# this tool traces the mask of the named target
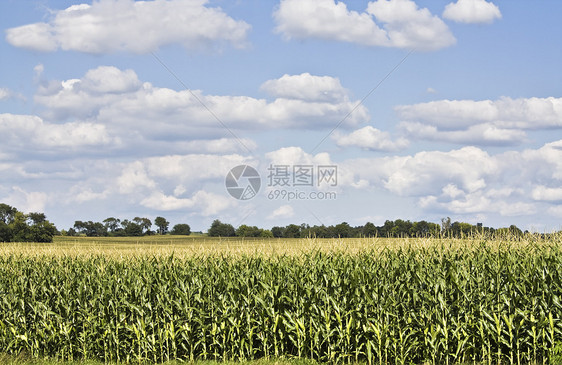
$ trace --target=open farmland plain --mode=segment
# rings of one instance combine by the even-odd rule
[[[96,360],[104,362],[163,362],[171,360],[248,360],[266,358],[305,358],[323,362],[385,364],[522,363],[556,363],[562,348],[562,254],[562,235],[545,238],[529,235],[522,238],[410,239],[216,239],[205,237],[150,236],[138,238],[111,238],[57,237],[53,244],[7,243],[0,248],[0,348],[9,356],[66,360]]]

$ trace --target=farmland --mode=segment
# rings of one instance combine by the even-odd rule
[[[552,363],[562,349],[562,274],[562,237],[555,235],[546,240],[538,236],[527,235],[522,238],[419,239],[225,239],[202,237],[153,236],[138,238],[112,238],[56,237],[54,244],[22,243],[5,243],[0,250],[0,347],[7,354],[51,359],[139,362],[163,362],[171,360],[203,360],[234,361],[267,358],[306,358],[323,362],[388,364],[423,363],[449,364],[456,363]]]

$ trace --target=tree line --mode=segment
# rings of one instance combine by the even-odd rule
[[[440,224],[425,221],[395,220],[386,220],[383,225],[377,226],[370,222],[360,226],[352,226],[345,222],[334,225],[317,225],[311,226],[304,223],[300,225],[292,224],[285,226],[273,226],[271,230],[260,228],[256,226],[241,225],[236,229],[230,224],[215,220],[208,231],[208,236],[237,237],[261,237],[284,238],[304,238],[308,237],[329,238],[389,237],[464,237],[475,233],[490,234],[499,234],[524,235],[520,228],[513,225],[507,228],[495,229],[491,227],[485,227],[480,224],[474,225],[459,221],[452,222],[449,217],[442,219]]]
[[[461,237],[476,233],[489,234],[509,234],[517,236],[525,233],[515,225],[505,228],[495,229],[491,227],[484,227],[480,222],[476,225],[458,221],[452,222],[448,216],[442,219],[440,224],[424,221],[414,221],[398,219],[394,220],[386,220],[383,225],[377,226],[371,222],[358,226],[352,226],[345,222],[334,225],[327,225],[290,224],[286,226],[275,226],[270,229],[266,229],[243,224],[236,228],[228,223],[224,223],[217,219],[213,221],[207,232],[208,237],[251,237],[274,238],[304,238],[308,237],[329,238],[388,237]],[[156,217],[153,223],[150,219],[143,217],[136,217],[130,220],[110,217],[100,222],[75,220],[74,226],[67,230],[58,231],[54,224],[47,220],[45,214],[34,212],[26,214],[6,204],[0,203],[0,242],[52,242],[54,235],[76,236],[81,235],[92,237],[119,236],[138,236],[159,234],[190,235],[191,231],[190,225],[183,223],[174,225],[169,231],[170,222],[163,217]],[[156,230],[152,230],[152,226],[156,226]]]
[[[183,223],[174,225],[172,229],[169,231],[170,222],[163,217],[155,217],[154,224],[149,218],[141,217],[136,217],[131,220],[127,219],[122,220],[112,217],[107,218],[101,222],[85,221],[75,221],[74,226],[67,231],[61,231],[61,235],[71,236],[84,235],[90,237],[102,237],[109,236],[116,237],[139,236],[159,234],[162,235],[166,234],[177,235],[191,235],[191,229],[189,225]],[[158,228],[154,231],[152,229],[153,225]]]

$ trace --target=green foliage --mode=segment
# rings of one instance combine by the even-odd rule
[[[215,220],[214,220],[211,226],[208,231],[208,235],[212,237],[230,237],[235,236],[236,233],[234,227],[230,224],[223,223],[219,220],[217,219]]]
[[[505,364],[552,363],[559,356],[562,339],[562,274],[562,253],[559,246],[491,246],[484,242],[481,246],[412,248],[354,254],[313,252],[295,256],[204,256],[183,258],[139,256],[117,259],[100,256],[88,257],[0,256],[0,348],[7,354],[68,360],[96,359],[105,362],[164,362],[170,360],[247,360],[259,358],[296,357],[331,363],[407,364],[500,363]]]
[[[45,214],[33,212],[25,214],[6,204],[0,204],[0,242],[38,242],[45,243],[52,242],[53,236],[57,234],[57,230],[55,226],[47,220]]]
[[[160,234],[162,235],[167,233],[168,231],[169,226],[170,222],[169,222],[163,217],[158,216],[157,218],[156,216],[154,223],[158,228],[158,234]]]
[[[176,224],[173,228],[170,234],[175,235],[189,235],[191,234],[191,230],[189,225],[187,224]]]
[[[135,222],[136,221],[130,221],[126,219],[121,222],[121,224],[123,228],[121,232],[120,231],[118,235],[129,236],[142,236],[143,234],[143,228],[140,224]]]
[[[85,235],[89,237],[100,237],[107,236],[108,232],[106,226],[99,222],[87,221],[86,222],[80,221],[75,221],[73,228],[78,232]]]
[[[236,236],[243,237],[262,237],[264,230],[254,226],[240,225],[236,231]]]

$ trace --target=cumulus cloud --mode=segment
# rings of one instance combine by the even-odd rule
[[[16,207],[20,210],[26,213],[33,212],[44,212],[46,204],[49,200],[49,196],[47,193],[38,191],[28,191],[18,186],[13,186],[10,194],[6,198],[2,199],[2,201],[12,206]]]
[[[306,74],[296,75],[284,75],[279,79],[266,81],[261,88],[275,97],[272,101],[245,96],[208,95],[198,90],[175,90],[157,87],[147,82],[141,82],[133,70],[121,70],[111,66],[102,66],[88,72],[82,78],[51,82],[41,88],[35,97],[35,101],[46,108],[43,114],[46,118],[60,120],[75,118],[93,120],[122,136],[124,132],[132,138],[136,136],[131,130],[147,139],[156,140],[168,140],[203,137],[207,138],[218,137],[226,134],[224,128],[201,103],[214,112],[229,128],[240,129],[265,130],[275,128],[317,129],[331,127],[342,120],[359,102],[350,100],[347,92],[336,78]],[[365,106],[358,106],[343,125],[354,125],[367,121],[369,116]],[[157,128],[154,124],[155,120],[159,121]]]
[[[212,193],[200,190],[195,193],[191,198],[178,198],[174,196],[166,195],[159,191],[153,193],[148,197],[141,201],[141,205],[153,209],[161,211],[168,211],[186,209],[192,210],[196,209],[205,217],[218,214],[218,213],[234,206],[234,201],[225,196]]]
[[[394,141],[388,132],[382,131],[371,126],[366,126],[366,127],[356,130],[348,134],[343,134],[337,131],[332,137],[338,146],[345,147],[353,146],[368,150],[377,151],[396,151],[401,150],[407,147],[409,143],[405,138],[399,138]]]
[[[273,15],[277,25],[275,30],[287,39],[298,39],[313,38],[354,43],[369,46],[376,46],[423,49],[428,50],[443,48],[454,44],[456,40],[444,22],[438,17],[431,14],[427,8],[418,8],[414,1],[408,0],[377,0],[368,3],[367,9],[363,12],[349,11],[345,2],[330,0],[282,0]]]
[[[57,124],[49,123],[36,116],[26,115],[17,115],[5,113],[0,115],[0,132],[6,139],[5,144],[14,148],[18,148],[27,151],[37,148],[65,148],[78,149],[96,146],[101,146],[119,144],[119,138],[110,137],[105,126],[91,123],[69,122],[71,123]]]
[[[315,76],[308,73],[304,73],[299,75],[290,75],[286,74],[278,79],[269,80],[262,84],[261,89],[271,95],[278,98],[292,99],[296,99],[314,102],[338,102],[347,98],[348,94],[347,90],[343,88],[338,78],[326,76]]]
[[[554,188],[547,187],[542,185],[538,185],[533,189],[532,194],[533,199],[537,200],[550,201],[562,201],[562,188],[558,187]]]
[[[4,100],[15,99],[25,100],[25,97],[21,94],[13,91],[7,88],[0,88],[0,101]]]
[[[399,196],[417,199],[419,207],[427,211],[461,214],[483,214],[492,213],[507,216],[531,215],[541,211],[557,210],[554,205],[562,201],[562,140],[546,144],[540,148],[520,151],[509,151],[492,155],[477,147],[469,147],[448,151],[423,151],[410,156],[394,156],[346,160],[339,164],[339,169],[342,173],[340,185],[353,186],[359,182],[368,182],[360,185],[362,189],[381,188]]]
[[[549,97],[545,98],[523,98],[513,99],[506,96],[497,100],[441,100],[418,104],[397,106],[395,109],[403,122],[399,126],[402,131],[412,138],[484,145],[507,145],[520,143],[524,141],[526,137],[525,130],[562,128],[562,98]]]
[[[276,209],[269,215],[268,214],[267,219],[271,220],[280,219],[292,218],[294,215],[294,210],[292,206],[288,205],[283,205]]]
[[[244,47],[250,25],[243,21],[234,20],[219,8],[207,7],[208,0],[176,0],[156,1],[102,0],[87,4],[73,5],[64,10],[52,11],[53,17],[47,22],[30,24],[8,29],[6,33],[6,40],[12,45],[39,51],[54,51],[58,49],[98,54],[122,51],[138,53],[148,53],[168,44],[180,44],[189,49],[208,46],[218,42],[231,44],[236,47]]]
[[[491,23],[497,19],[501,19],[502,15],[498,7],[494,4],[485,0],[457,0],[457,2],[448,4],[445,8],[443,15],[444,18],[457,22],[464,23]]]

